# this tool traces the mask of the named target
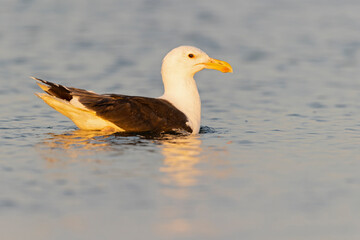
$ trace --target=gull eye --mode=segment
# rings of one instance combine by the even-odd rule
[[[194,58],[194,54],[191,53],[189,54],[188,55],[189,58]]]

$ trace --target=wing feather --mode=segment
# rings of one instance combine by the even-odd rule
[[[155,131],[153,132],[172,131],[178,129],[182,129],[191,132],[191,128],[186,124],[187,118],[184,114],[167,101],[161,99],[133,96],[119,95],[111,94],[111,95],[85,96],[79,96],[79,101],[89,109],[95,111],[97,115],[112,122],[126,131],[136,132]]]
[[[95,112],[97,116],[114,124],[125,131],[132,132],[167,132],[177,130],[184,130],[192,133],[192,129],[187,124],[188,120],[186,115],[169,102],[163,99],[113,94],[97,94],[87,90],[64,86],[40,79],[36,78],[32,78],[42,83],[39,83],[40,87],[48,94],[57,98],[67,101],[71,104],[76,102],[81,104],[87,109]]]

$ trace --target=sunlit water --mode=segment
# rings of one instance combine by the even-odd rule
[[[280,0],[230,1],[116,1],[112,0],[96,1],[9,1],[0,3],[0,146],[0,239],[290,239],[360,239],[360,81],[360,2],[355,0],[341,1],[285,1]],[[230,62],[234,69],[233,75],[207,70],[196,75],[202,101],[202,130],[198,136],[169,135],[147,136],[113,134],[106,135],[78,130],[73,123],[50,108],[32,93],[39,91],[30,75],[72,86],[93,90],[100,93],[108,92],[157,97],[163,93],[160,75],[161,59],[171,48],[185,44],[198,46],[212,57]]]

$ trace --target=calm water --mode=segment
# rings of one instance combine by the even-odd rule
[[[360,2],[356,0],[335,1],[289,1],[281,0],[187,1],[177,2],[161,0],[119,1],[112,0],[90,1],[2,0],[0,11],[0,239],[7,239],[214,239],[360,239],[360,17]],[[184,44],[197,46],[213,57],[230,62],[236,72],[228,74],[207,70],[196,75],[203,104],[202,132],[197,136],[147,136],[103,135],[78,130],[73,123],[50,108],[32,93],[39,91],[30,75],[72,86],[94,90],[99,93],[110,92],[157,97],[163,93],[160,75],[161,58],[171,49]]]

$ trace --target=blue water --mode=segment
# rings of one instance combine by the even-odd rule
[[[9,0],[1,2],[0,15],[0,239],[7,239],[237,239],[359,239],[360,235],[360,156],[360,14],[360,2],[353,0],[341,1],[289,1],[281,0],[187,1],[177,2],[157,0],[123,1],[83,1]],[[235,73],[227,74],[209,70],[198,73],[196,77],[202,101],[202,130],[198,136],[169,135],[147,136],[117,134],[106,135],[78,130],[73,123],[49,107],[33,94],[40,90],[29,76],[34,76],[66,85],[93,90],[99,93],[118,93],[156,97],[163,92],[160,72],[161,60],[168,51],[179,45],[194,45],[207,52],[210,56],[231,63]]]

